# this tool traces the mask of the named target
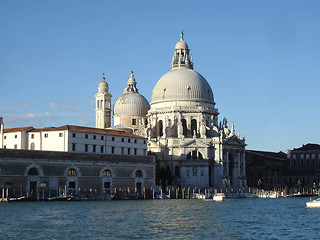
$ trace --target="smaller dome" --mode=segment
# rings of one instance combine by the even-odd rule
[[[175,49],[189,49],[187,43],[185,41],[181,40],[175,45]]]
[[[132,92],[130,93],[126,93],[122,95],[118,98],[114,104],[114,115],[121,116],[127,115],[128,116],[146,116],[147,113],[150,108],[150,106],[148,102],[145,97],[143,97],[140,93],[136,92]]]
[[[149,103],[144,96],[141,95],[136,87],[136,82],[133,73],[131,69],[130,76],[128,79],[127,86],[124,90],[124,93],[118,98],[114,104],[114,116],[143,116],[145,117],[150,107]]]
[[[102,80],[99,84],[98,89],[99,93],[104,93],[108,92],[109,87],[108,86],[107,82],[105,81],[105,77],[102,77]]]

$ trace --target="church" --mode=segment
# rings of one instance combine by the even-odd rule
[[[209,187],[222,188],[232,187],[237,188],[242,188],[247,186],[245,170],[245,137],[235,133],[234,123],[229,126],[226,118],[219,122],[218,117],[219,113],[215,103],[212,89],[206,79],[194,69],[192,57],[188,44],[184,40],[182,31],[180,39],[175,46],[171,64],[171,70],[162,76],[156,84],[152,92],[150,104],[145,97],[139,93],[136,80],[132,71],[122,94],[114,103],[112,116],[111,101],[111,95],[105,78],[99,83],[98,92],[95,96],[96,100],[96,128],[107,129],[111,128],[128,132],[147,138],[147,148],[149,153],[156,156],[159,167],[166,172],[166,176],[161,180],[167,181],[167,184],[182,187],[192,187],[205,188]],[[113,117],[113,126],[111,126],[111,117]]]

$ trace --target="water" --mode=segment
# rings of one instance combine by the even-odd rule
[[[0,239],[320,239],[320,225],[319,221],[320,209],[309,209],[305,207],[305,203],[310,198],[289,198],[285,199],[235,199],[218,202],[199,200],[150,200],[128,201],[93,201],[71,202],[32,202],[0,203],[1,216],[0,223]]]

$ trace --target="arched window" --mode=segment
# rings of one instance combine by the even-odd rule
[[[194,160],[199,159],[203,159],[203,158],[202,154],[198,151],[191,151],[193,152],[189,152],[187,156],[187,159],[196,159]]]
[[[186,138],[187,136],[187,132],[188,128],[187,130],[187,124],[185,119],[182,119],[181,122],[182,122],[183,130],[183,134]]]
[[[103,171],[102,176],[111,177],[111,171],[107,169]]]
[[[75,169],[69,169],[67,172],[67,176],[77,176],[77,173]]]
[[[141,170],[138,170],[136,171],[134,176],[137,177],[141,177],[139,178],[143,177],[143,174]]]
[[[38,170],[34,167],[32,168],[30,168],[28,172],[28,175],[38,175]]]
[[[193,119],[192,121],[191,119],[191,132],[192,136],[195,134],[197,134],[197,120]]]
[[[32,142],[30,145],[30,150],[35,150],[35,143]]]

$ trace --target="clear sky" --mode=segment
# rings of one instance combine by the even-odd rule
[[[180,30],[184,30],[184,35],[193,56],[194,69],[205,77],[213,89],[216,105],[220,112],[219,119],[227,118],[230,126],[234,121],[236,133],[246,134],[247,149],[274,151],[285,151],[309,142],[320,144],[320,99],[320,0],[267,0],[157,1],[83,1],[79,0],[43,1],[10,1],[0,0],[0,113],[4,118],[5,128],[27,126],[41,127],[67,125],[95,126],[94,96],[103,73],[105,73],[113,103],[122,93],[131,70],[133,68],[139,91],[150,101],[153,88],[161,76],[169,71],[174,47],[179,38]]]

